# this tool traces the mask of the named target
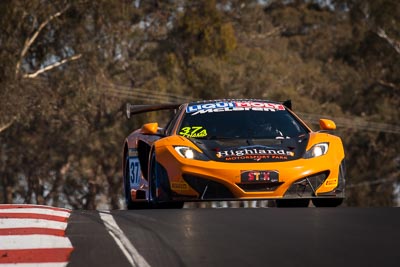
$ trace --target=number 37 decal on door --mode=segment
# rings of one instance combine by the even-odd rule
[[[137,188],[140,184],[140,178],[141,174],[139,161],[138,157],[130,157],[129,160],[129,169],[130,187],[133,188]]]

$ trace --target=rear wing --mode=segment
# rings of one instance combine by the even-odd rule
[[[133,115],[137,114],[150,112],[154,111],[165,110],[170,110],[177,109],[182,105],[180,104],[168,104],[148,105],[134,105],[127,103],[126,108],[126,112],[127,118],[130,118],[132,114]]]

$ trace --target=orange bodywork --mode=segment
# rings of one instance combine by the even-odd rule
[[[194,175],[218,182],[224,185],[234,194],[235,198],[246,199],[256,199],[279,198],[283,197],[286,191],[295,181],[323,171],[329,171],[329,175],[323,184],[317,189],[316,195],[333,191],[338,186],[339,166],[344,157],[343,147],[339,138],[325,133],[312,133],[310,136],[310,141],[307,149],[311,148],[312,145],[322,141],[326,142],[328,140],[332,149],[325,155],[316,158],[295,160],[291,161],[267,163],[232,163],[187,159],[179,156],[173,147],[177,145],[190,146],[198,150],[192,143],[185,138],[180,136],[173,136],[157,141],[155,144],[157,152],[157,161],[167,170],[171,185],[171,189],[179,194],[198,197],[198,193],[189,186],[183,179],[183,174]],[[275,170],[279,171],[280,181],[284,183],[277,190],[270,192],[246,192],[237,185],[241,182],[240,172],[248,170]]]

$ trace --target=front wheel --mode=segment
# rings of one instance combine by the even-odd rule
[[[312,199],[312,202],[315,207],[337,207],[341,205],[342,204],[344,199],[342,198],[315,198],[317,199]]]
[[[183,208],[184,202],[180,201],[172,201],[172,191],[170,187],[170,184],[167,172],[163,166],[156,161],[156,156],[154,150],[151,154],[150,162],[149,175],[149,184],[150,190],[149,188],[150,202],[153,208],[158,208],[175,209],[179,209]]]

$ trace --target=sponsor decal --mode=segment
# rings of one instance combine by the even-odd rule
[[[179,131],[179,135],[189,138],[203,137],[207,136],[207,131],[201,126],[193,126],[191,127],[184,127]]]
[[[140,185],[141,173],[140,165],[138,157],[130,157],[128,161],[129,167],[129,172],[130,188],[136,188]]]
[[[257,171],[241,171],[241,182],[278,182],[279,180],[279,173],[276,171],[259,171],[255,170]]]
[[[279,159],[286,160],[294,156],[294,152],[282,149],[278,149],[270,147],[264,146],[251,146],[247,147],[241,147],[233,149],[223,150],[217,152],[216,157],[223,159],[227,161],[240,160],[248,160],[252,159],[256,161],[259,161],[263,159]]]
[[[334,180],[327,180],[325,183],[326,186],[337,185],[337,179],[332,179]]]
[[[215,102],[200,104],[191,105],[186,108],[186,113],[190,113],[193,115],[218,112],[241,111],[267,111],[274,112],[277,110],[285,110],[285,107],[281,104],[271,103],[267,102],[249,101],[228,101],[226,102],[222,101],[220,102]]]
[[[188,184],[184,182],[171,182],[171,189],[181,191],[188,190],[189,188]]]

